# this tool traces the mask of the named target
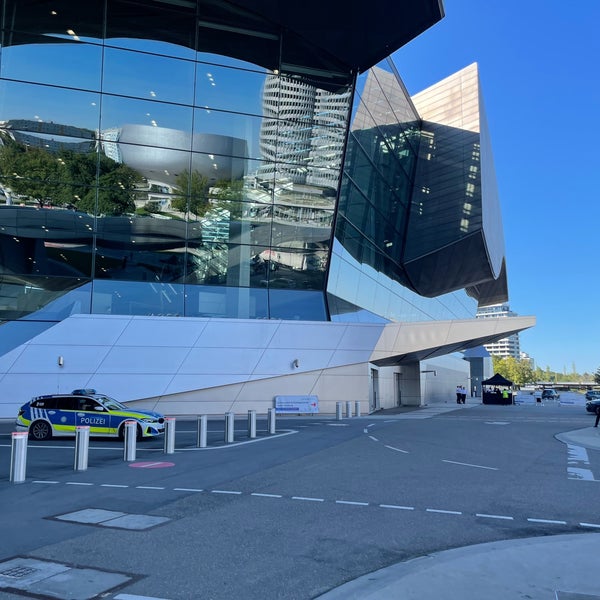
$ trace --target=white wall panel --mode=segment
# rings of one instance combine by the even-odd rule
[[[136,317],[131,320],[123,331],[117,342],[119,345],[130,346],[173,346],[192,347],[207,325],[206,321],[176,318],[159,320]]]
[[[169,347],[144,345],[135,347],[123,346],[116,346],[110,349],[97,368],[97,372],[102,374],[113,373],[125,374],[130,373],[146,374],[151,373],[174,373],[184,361],[190,350],[184,347]]]
[[[260,358],[261,351],[257,349],[229,348],[202,347],[202,348],[192,348],[180,365],[179,373],[218,374],[249,374],[254,372]]]
[[[109,350],[106,346],[69,345],[58,349],[54,346],[30,343],[25,346],[17,361],[11,367],[11,373],[59,374],[64,373],[89,373],[95,371],[96,367],[106,355]],[[58,366],[58,356],[63,356],[63,367]]]
[[[31,342],[37,344],[70,344],[76,346],[80,344],[93,345],[113,345],[130,322],[132,317],[124,317],[105,315],[73,315],[35,337]]]
[[[346,324],[328,323],[292,322],[286,321],[281,323],[273,337],[270,344],[270,348],[292,348],[305,349],[322,348],[335,349],[344,333]]]
[[[202,334],[198,340],[197,344],[204,346],[236,348],[262,348],[268,346],[275,332],[280,325],[280,321],[271,321],[257,320],[249,321],[226,319],[221,319],[208,322]]]

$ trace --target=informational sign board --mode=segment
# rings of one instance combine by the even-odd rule
[[[302,395],[282,395],[280,396],[275,396],[275,410],[276,414],[313,414],[319,412],[318,401],[318,397],[315,395],[300,396]]]

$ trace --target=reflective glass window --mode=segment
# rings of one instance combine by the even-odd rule
[[[268,307],[268,291],[264,289],[202,286],[188,285],[186,289],[186,316],[195,317],[211,317],[249,319],[264,319],[269,318]]]
[[[104,54],[103,89],[107,93],[120,94],[145,99],[154,99],[165,102],[173,102],[191,105],[193,101],[194,62],[156,55],[106,47]]]
[[[168,283],[107,280],[96,279],[93,283],[92,304],[92,313],[98,314],[151,315],[158,316],[184,316],[184,286]]]
[[[270,318],[274,319],[297,320],[320,321],[327,320],[327,315],[324,296],[324,292],[316,292],[281,289],[269,289],[269,300]]]

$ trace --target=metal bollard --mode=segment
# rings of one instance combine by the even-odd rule
[[[360,401],[355,401],[355,415],[356,417],[360,417],[361,416]]]
[[[27,441],[28,443],[28,432],[12,432],[11,462],[10,465],[10,481],[14,483],[21,483],[25,481],[26,475]]]
[[[225,443],[232,443],[234,440],[234,426],[235,416],[233,412],[226,412],[225,415],[225,428],[224,432],[225,434],[224,439]]]
[[[202,415],[198,417],[197,432],[197,447],[201,447],[203,448],[207,446],[207,415]]]
[[[352,417],[352,410],[351,403],[350,401],[346,401],[346,417]]]
[[[268,411],[268,433],[271,434],[275,434],[276,432],[276,412],[275,408],[269,408]]]
[[[336,420],[342,420],[342,403],[340,402],[336,402]]]
[[[137,426],[137,422],[133,420],[126,420],[124,426],[124,461],[132,461],[136,459]]]
[[[248,438],[252,439],[256,438],[256,410],[248,410]]]
[[[175,417],[165,417],[164,444],[164,454],[174,454],[175,442],[176,421]]]
[[[76,426],[75,450],[74,467],[74,471],[85,471],[88,467],[89,446],[90,426]]]

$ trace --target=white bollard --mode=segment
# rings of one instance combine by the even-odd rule
[[[225,443],[233,443],[234,439],[234,428],[235,416],[233,412],[225,412],[225,418],[224,439]]]
[[[74,471],[85,471],[88,467],[89,445],[90,426],[76,426],[75,450],[74,467]]]
[[[336,402],[336,420],[342,420],[342,402]]]
[[[252,439],[256,438],[256,410],[248,410],[248,438]]]
[[[275,434],[276,432],[276,412],[275,408],[269,408],[268,411],[268,433],[271,434]]]
[[[355,415],[356,417],[360,417],[361,416],[360,401],[355,401]]]
[[[201,447],[203,448],[207,446],[207,415],[202,415],[198,417],[197,432],[197,447]]]
[[[124,424],[124,461],[132,461],[136,459],[137,426],[137,422],[133,420],[126,420]]]
[[[351,403],[350,401],[346,401],[346,417],[352,417],[352,410]]]
[[[174,454],[175,442],[176,420],[175,417],[165,417],[164,444],[164,454]]]
[[[14,483],[21,483],[25,481],[26,475],[27,446],[28,438],[28,432],[12,432],[11,460],[10,467],[10,481]]]

